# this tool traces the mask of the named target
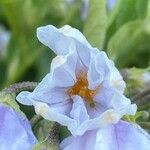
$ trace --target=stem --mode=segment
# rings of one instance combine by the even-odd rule
[[[48,137],[49,141],[53,142],[54,143],[58,143],[59,141],[59,136],[60,128],[60,124],[59,124],[55,122],[53,126],[51,131],[50,132]]]
[[[42,117],[38,115],[34,115],[30,120],[30,122],[32,126],[33,129],[34,127],[37,123],[43,119]]]
[[[20,92],[24,90],[34,90],[35,88],[38,84],[38,82],[32,82],[28,81],[26,82],[22,82],[13,84],[7,88],[6,88],[0,92],[0,96],[4,96],[9,94],[16,93]]]
[[[150,89],[147,89],[142,92],[138,94],[133,98],[135,101],[139,100],[144,97],[148,95],[150,95]]]
[[[147,89],[142,92],[136,95],[133,99],[135,103],[139,106],[146,104],[149,104],[150,102],[150,89]]]

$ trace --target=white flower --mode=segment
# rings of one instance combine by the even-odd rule
[[[47,46],[53,50],[58,56],[52,61],[50,73],[45,77],[33,92],[22,92],[17,96],[17,100],[23,104],[35,106],[36,113],[41,115],[46,119],[50,120],[55,121],[65,126],[67,126],[73,135],[82,135],[85,131],[97,128],[104,127],[110,124],[118,122],[123,115],[128,114],[134,115],[136,111],[136,105],[131,105],[130,100],[123,95],[125,84],[119,72],[115,67],[112,61],[109,60],[105,52],[99,50],[91,47],[91,46],[86,39],[79,30],[72,28],[68,25],[58,29],[53,26],[49,25],[50,26],[40,27],[37,31],[37,35],[40,41]]]

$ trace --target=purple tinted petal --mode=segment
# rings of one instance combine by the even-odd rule
[[[50,109],[54,112],[59,113],[66,115],[70,115],[69,114],[72,108],[72,100],[70,99],[67,100],[62,102],[49,105]]]
[[[91,130],[93,131],[88,131],[82,136],[80,136],[70,137],[64,140],[60,145],[60,149],[63,150],[82,150],[80,149],[89,150],[94,150],[94,147],[96,139],[97,130]]]
[[[77,56],[76,51],[70,51],[70,53],[64,57],[64,62],[59,66],[54,68],[53,72],[52,73],[52,82],[55,87],[66,87],[73,86],[76,80],[75,70],[76,68],[77,60]]]
[[[149,150],[150,148],[150,136],[142,129],[137,125],[123,121],[120,121],[120,122],[114,125],[112,125],[104,129],[101,129],[98,131],[97,138],[96,150],[98,149],[109,150]]]
[[[73,99],[74,103],[73,101],[72,109],[70,113],[70,116],[74,119],[75,119],[78,125],[82,124],[83,122],[89,119],[89,117],[87,113],[87,111],[82,98],[79,96],[74,96]]]
[[[70,98],[68,94],[67,93],[67,89],[65,88],[51,88],[53,89],[48,88],[46,89],[44,90],[46,91],[42,91],[37,93],[33,93],[29,96],[31,97],[35,100],[39,101],[44,102],[50,105],[55,104],[66,101],[67,100]]]
[[[106,109],[110,108],[109,107],[109,103],[110,104],[112,98],[116,92],[110,85],[111,84],[107,81],[106,81],[102,83],[97,93],[94,98],[95,101],[101,105]]]
[[[89,150],[149,150],[150,148],[150,135],[149,135],[142,129],[137,125],[123,121],[120,121],[120,122],[114,125],[107,126],[107,127],[95,130],[88,131],[86,132],[81,136],[72,136],[65,139],[64,139],[60,145],[60,149],[63,150],[77,150],[75,149],[82,150],[80,149]]]
[[[31,127],[27,119],[16,112],[13,109],[2,104],[0,104],[0,149],[3,150],[9,149],[14,150],[26,150],[31,148],[37,142],[35,137],[32,132]]]
[[[94,57],[97,57],[95,56],[92,57],[94,58],[92,59],[91,60],[88,71],[88,77],[89,87],[88,85],[89,89],[96,89],[101,83],[104,79],[105,71],[104,73],[104,68],[99,68],[97,71],[96,61],[98,60],[96,59]],[[99,60],[100,62],[102,59]]]
[[[110,65],[110,61],[107,56],[105,52],[101,51],[96,55],[96,56],[95,60],[96,58],[95,62],[95,66],[98,72],[101,74],[101,71],[104,75],[104,80],[106,80],[110,78],[110,72],[111,74]]]
[[[100,88],[97,94],[94,98],[94,100],[102,106],[106,110],[110,108],[112,108],[117,111],[121,116],[122,114],[122,116],[126,114],[135,115],[137,108],[138,107],[134,104],[131,104],[131,100],[127,98],[122,94],[120,92],[113,88],[108,85],[108,82],[104,82],[102,86]]]

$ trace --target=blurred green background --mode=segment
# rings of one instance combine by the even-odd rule
[[[144,68],[148,67],[150,59],[150,0],[115,0],[91,0],[22,0],[0,0],[0,47],[0,87],[1,89],[13,83],[20,81],[40,81],[49,70],[50,63],[55,54],[39,42],[36,36],[36,28],[43,25],[52,24],[60,28],[62,25],[69,24],[83,32],[92,45],[106,51],[110,57],[115,61],[117,67],[122,68],[139,67]],[[8,37],[4,37],[4,31]],[[5,41],[6,46],[3,45]]]

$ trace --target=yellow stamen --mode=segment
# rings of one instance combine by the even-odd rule
[[[94,90],[90,90],[88,87],[87,73],[85,72],[81,72],[83,73],[79,73],[77,76],[77,80],[74,86],[71,87],[67,92],[69,96],[78,95],[82,97],[89,105],[89,106],[93,108],[94,106],[95,108],[95,104],[93,100],[93,99],[97,92],[98,88],[97,88]]]

